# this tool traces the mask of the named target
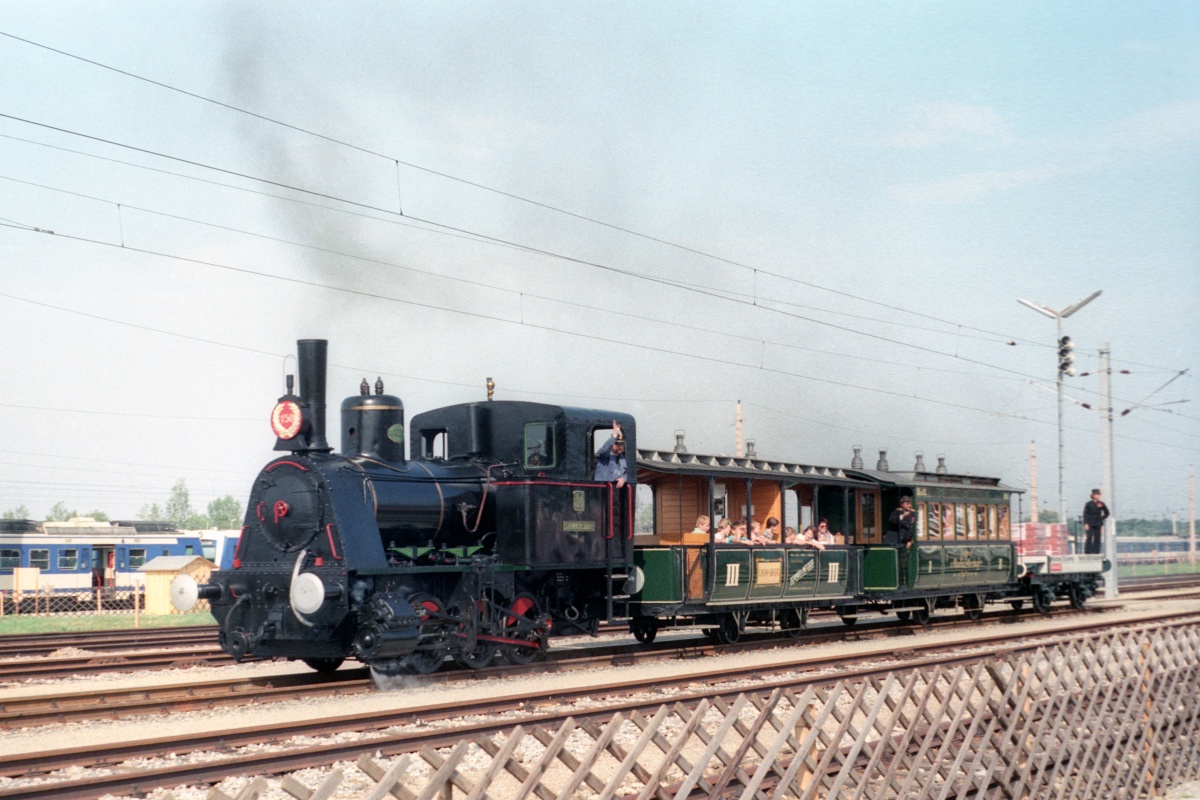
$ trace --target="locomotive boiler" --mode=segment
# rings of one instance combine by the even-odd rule
[[[489,401],[452,406],[415,416],[407,431],[402,400],[362,381],[359,393],[341,402],[341,452],[333,452],[325,437],[326,341],[305,339],[298,343],[299,394],[294,394],[291,376],[270,417],[280,456],[265,466],[254,482],[231,569],[215,572],[204,587],[180,577],[172,590],[181,609],[207,599],[218,622],[221,647],[237,660],[250,656],[299,658],[318,670],[336,669],[347,656],[357,658],[383,674],[433,671],[450,657],[470,667],[484,666],[500,653],[519,663],[541,657],[551,632],[592,631],[600,619],[613,617],[613,598],[621,596],[632,565],[633,468],[624,487],[592,481],[594,443],[618,421],[630,445],[636,430],[630,416],[535,403]]]

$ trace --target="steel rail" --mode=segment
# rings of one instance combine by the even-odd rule
[[[353,695],[373,690],[366,668],[350,668],[327,675],[308,672],[282,675],[205,681],[165,686],[96,690],[0,700],[0,730],[101,719],[117,719],[143,714],[174,712],[332,695]],[[805,645],[911,635],[918,628],[911,623],[890,619],[847,627],[839,625],[804,630],[800,637],[787,638],[776,633],[751,634],[735,645],[719,645],[703,640],[663,640],[651,645],[635,644],[592,646],[584,648],[550,651],[547,661],[526,665],[497,666],[476,670],[453,670],[422,676],[425,683],[461,681],[636,663],[641,661],[691,658],[791,645]],[[998,610],[984,613],[983,622],[945,619],[935,621],[938,631],[982,624],[1005,624],[1020,621],[1016,611]],[[1082,612],[1057,607],[1048,617],[1071,616]]]
[[[405,711],[401,718],[392,710],[273,725],[248,727],[200,735],[167,737],[137,742],[25,754],[0,759],[0,774],[11,777],[46,773],[83,765],[113,767],[128,759],[154,757],[164,752],[228,751],[246,745],[282,741],[297,736],[330,736],[338,733],[376,731],[420,719],[425,722],[507,712],[527,712],[518,718],[457,725],[438,730],[389,734],[347,742],[335,742],[281,752],[231,756],[226,759],[23,786],[0,790],[0,800],[43,798],[49,800],[98,798],[105,794],[138,793],[158,788],[217,781],[232,774],[277,774],[349,760],[366,750],[391,755],[455,743],[466,737],[508,730],[515,724],[549,724],[568,717],[599,719],[620,711],[656,707],[665,702],[695,703],[701,699],[786,688],[829,685],[843,680],[883,674],[894,670],[976,662],[996,655],[1035,650],[1063,637],[1083,638],[1102,628],[1147,626],[1169,627],[1200,623],[1200,613],[1174,612],[1114,624],[1110,621],[1083,623],[1055,630],[995,636],[990,634],[952,642],[917,644],[904,650],[800,660],[771,665],[773,671],[837,666],[835,674],[791,675],[764,680],[762,664],[655,680],[651,685],[640,679],[561,690],[525,692],[501,698],[490,697],[468,703],[439,703]],[[592,708],[529,715],[528,710],[542,704],[605,696],[627,697],[628,693],[668,687],[692,688],[676,696],[622,701]],[[877,661],[882,658],[940,651],[953,652],[851,668],[850,662]],[[710,677],[720,677],[717,688],[694,689]],[[756,680],[754,686],[729,686],[731,681]]]

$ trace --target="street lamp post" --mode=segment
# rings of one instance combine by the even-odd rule
[[[1060,357],[1056,378],[1058,445],[1058,471],[1059,519],[1061,523],[1066,524],[1067,519],[1066,506],[1064,460],[1063,390],[1063,376],[1074,375],[1073,358],[1069,351],[1074,348],[1069,338],[1062,335],[1062,321],[1076,312],[1101,295],[1102,291],[1098,290],[1085,298],[1058,311],[1037,303],[1018,298],[1018,302],[1056,321],[1056,349]]]

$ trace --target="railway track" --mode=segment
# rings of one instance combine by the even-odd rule
[[[233,662],[216,647],[216,625],[182,628],[168,628],[90,632],[0,636],[0,680],[19,680],[138,669],[165,669],[198,666],[218,666]],[[1200,574],[1127,579],[1121,583],[1122,590],[1130,594],[1174,590],[1200,590]],[[599,634],[603,636],[625,635],[629,631],[624,623],[601,624]],[[45,660],[45,657],[65,649],[83,650],[85,654]],[[9,659],[35,658],[40,657],[38,664],[9,663]],[[832,614],[814,614],[812,619],[835,618]],[[115,654],[111,657],[99,657],[95,654]],[[154,652],[146,652],[146,647],[154,647]]]
[[[119,652],[146,647],[160,648],[175,646],[211,645],[217,639],[217,625],[208,625],[182,628],[123,629],[108,631],[57,633],[0,636],[0,658],[38,657],[52,654],[63,649],[72,648],[96,652]]]
[[[295,699],[360,694],[374,690],[367,668],[345,668],[328,675],[306,672],[278,676],[204,681],[157,687],[118,688],[0,700],[0,730],[91,720],[128,718],[139,715],[162,714]],[[902,638],[912,635],[920,626],[888,618],[848,628],[836,623],[807,629],[794,638],[768,633],[746,635],[737,645],[718,645],[691,633],[679,633],[652,644],[611,644],[552,650],[546,661],[528,665],[493,666],[479,670],[450,670],[423,676],[425,684],[442,683],[636,663],[649,660],[689,659],[757,649],[772,649],[787,645],[811,645],[889,637]],[[942,617],[935,622],[937,630],[971,629],[983,624],[1009,624],[1032,617],[1006,609],[987,612],[980,622]],[[1051,617],[1077,616],[1080,612],[1064,607],[1053,610]],[[113,669],[130,668],[128,661],[111,664]]]
[[[24,643],[10,643],[12,652],[20,651],[22,656],[50,653],[70,647],[89,651],[81,655],[23,660],[0,660],[0,681],[16,681],[142,670],[178,669],[232,665],[234,661],[215,645],[215,626],[207,626],[201,629],[179,632],[174,629],[161,629],[157,631],[125,631],[71,638],[72,634],[52,634],[47,642],[39,643],[36,637],[23,637]],[[1200,578],[1180,582],[1148,581],[1125,589],[1129,594],[1160,591],[1178,592],[1177,598],[1200,594]],[[605,637],[627,634],[629,629],[621,624],[606,625],[601,632]],[[752,634],[742,640],[751,644],[761,639],[773,639],[772,634]],[[837,619],[834,613],[813,614],[813,622]],[[155,651],[137,650],[147,643],[154,643]],[[1001,611],[988,614],[1013,616],[1013,612]],[[905,627],[906,623],[892,621],[891,627]],[[937,624],[944,625],[945,616],[939,614]],[[887,623],[871,623],[874,630]],[[164,650],[164,646],[178,646],[178,649]],[[645,648],[626,647],[631,651]],[[859,631],[868,630],[860,625]],[[864,616],[873,612],[863,611]]]
[[[278,774],[352,759],[364,752],[378,752],[388,756],[456,743],[466,737],[508,730],[515,724],[556,724],[569,715],[577,720],[607,718],[617,711],[643,710],[669,701],[687,704],[746,692],[831,684],[845,679],[885,673],[898,667],[898,656],[906,668],[953,665],[1035,649],[1053,640],[1092,633],[1103,627],[1196,625],[1200,615],[1188,612],[1151,615],[1115,625],[1110,620],[1080,622],[1051,631],[1014,633],[1002,636],[990,632],[956,642],[918,643],[898,651],[894,648],[855,655],[838,654],[820,657],[798,653],[796,659],[772,663],[767,677],[761,664],[705,670],[679,670],[681,674],[655,679],[649,687],[646,681],[583,682],[583,686],[429,705],[406,710],[402,720],[391,710],[124,743],[29,754],[0,759],[0,775],[12,777],[46,774],[69,768],[99,767],[116,772],[58,781],[49,780],[0,790],[0,799],[96,798],[106,794],[140,794],[154,788],[218,781],[232,774]],[[273,752],[235,752],[246,745],[279,744],[299,735],[325,737],[352,732],[362,734],[353,741],[329,741]],[[123,761],[205,751],[206,759],[150,769],[116,770]],[[388,729],[415,719],[438,726],[428,730],[392,732]],[[572,703],[603,697],[609,701],[584,708]],[[474,714],[493,716],[477,722],[460,722]],[[648,697],[630,697],[652,688]],[[510,715],[497,721],[494,715],[504,712]]]

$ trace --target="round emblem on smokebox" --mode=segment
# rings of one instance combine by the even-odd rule
[[[272,412],[271,419],[272,430],[278,438],[286,440],[292,439],[299,433],[303,420],[301,410],[298,404],[290,400],[284,400],[277,403]]]

